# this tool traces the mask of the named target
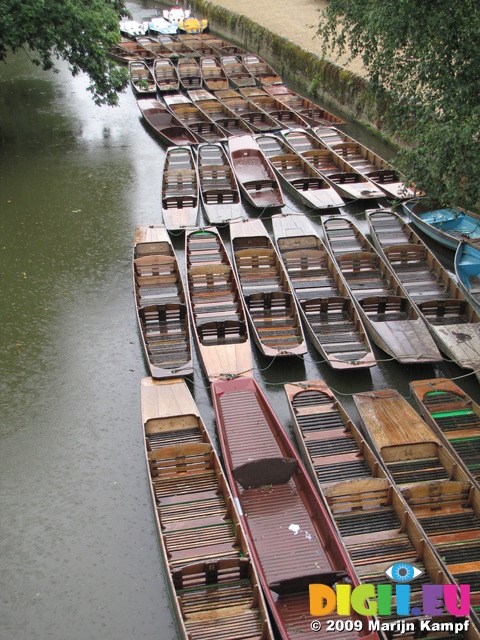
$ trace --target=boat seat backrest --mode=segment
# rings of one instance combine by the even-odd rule
[[[184,475],[188,473],[192,476],[214,468],[214,463],[213,450],[211,445],[207,443],[185,443],[158,448],[148,452],[148,460],[151,476],[153,480],[168,477],[174,477],[179,474]]]
[[[216,584],[226,582],[232,582],[249,578],[251,574],[251,567],[249,559],[245,558],[233,558],[227,559],[214,560],[207,562],[202,562],[184,566],[172,572],[173,582],[177,591],[189,588],[194,588],[199,586]]]
[[[240,273],[258,269],[264,269],[277,265],[277,256],[273,249],[265,248],[250,248],[246,249],[242,249],[235,252],[235,260]]]
[[[223,344],[232,344],[240,342],[244,342],[246,334],[246,327],[244,322],[235,320],[216,320],[202,323],[197,328],[200,340],[203,344],[207,344],[212,341],[219,342]]]
[[[464,317],[467,310],[467,300],[446,299],[448,300],[428,300],[418,305],[422,312],[427,318],[432,319],[436,318],[440,319],[460,317]]]
[[[324,494],[330,509],[334,515],[347,513],[381,509],[391,504],[392,496],[392,491],[390,483],[387,479],[375,478],[353,480],[337,483],[324,489]]]
[[[349,277],[353,274],[359,273],[363,271],[371,271],[378,263],[378,256],[374,253],[359,251],[356,252],[346,253],[336,258],[342,272],[347,273]]]
[[[400,244],[402,245],[394,245],[384,248],[384,252],[389,261],[395,264],[395,267],[400,266],[405,266],[414,263],[416,265],[427,257],[427,248],[423,245]]]
[[[374,320],[374,316],[377,315],[382,317],[386,315],[391,316],[398,316],[403,318],[407,311],[408,303],[406,298],[399,296],[382,296],[373,296],[365,297],[359,300],[361,306],[364,312]],[[394,317],[384,318],[393,320]]]
[[[170,275],[176,273],[176,261],[173,256],[155,255],[147,255],[134,259],[135,274],[140,277],[151,275]]]

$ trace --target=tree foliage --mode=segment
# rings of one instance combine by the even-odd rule
[[[124,69],[120,69],[108,57],[108,52],[114,43],[119,42],[119,20],[126,12],[123,0],[0,0],[0,60],[5,61],[8,50],[14,51],[21,47],[28,49],[33,62],[40,65],[45,69],[53,69],[55,59],[63,59],[67,61],[73,76],[82,71],[90,76],[91,84],[89,88],[97,104],[117,104],[117,92],[123,90],[127,83],[127,75]]]
[[[413,182],[431,198],[440,200],[443,204],[473,206],[480,201],[480,5],[478,0],[362,0],[330,0],[322,15],[318,33],[323,39],[325,52],[335,50],[340,54],[350,51],[352,56],[361,58],[371,80],[371,86],[387,109],[384,118],[388,128],[408,143],[408,148],[399,153],[396,164]]]

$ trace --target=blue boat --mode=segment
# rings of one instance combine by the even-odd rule
[[[402,203],[403,210],[414,225],[431,238],[441,244],[455,251],[462,240],[469,241],[475,241],[480,240],[480,218],[472,214],[456,209],[446,207],[444,208],[428,208],[421,199],[415,198]]]
[[[480,248],[463,241],[459,243],[455,256],[454,265],[459,288],[472,305],[480,312]]]

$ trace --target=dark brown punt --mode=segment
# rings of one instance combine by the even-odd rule
[[[480,484],[480,406],[471,399],[463,390],[450,380],[443,378],[415,381],[410,383],[411,390],[425,420],[442,442],[448,441],[467,468],[476,484]]]
[[[245,53],[241,58],[245,66],[255,79],[259,86],[265,86],[283,83],[281,77],[267,63],[257,56],[250,53]]]
[[[167,145],[198,144],[199,142],[195,135],[178,120],[171,112],[161,105],[159,101],[154,99],[143,99],[137,101],[138,106],[145,121],[148,126],[160,139],[163,143]]]
[[[385,197],[385,193],[366,177],[347,164],[344,160],[311,134],[304,130],[297,129],[293,130],[282,131],[283,138],[294,148],[331,183],[341,196],[350,200],[362,199],[366,200]]]
[[[233,55],[225,55],[220,58],[220,63],[233,87],[237,88],[251,86],[255,86],[256,84],[255,79],[242,62],[240,57]]]
[[[360,315],[373,341],[388,354],[402,363],[436,362],[442,359],[433,339],[419,314],[389,267],[351,222],[339,217],[334,217],[322,221],[327,246],[337,265],[346,286],[355,300]],[[345,238],[348,245],[359,242],[362,250],[343,251],[341,238]]]
[[[282,185],[292,193],[296,200],[310,208],[323,210],[341,207],[345,204],[342,198],[337,192],[306,160],[284,141],[272,134],[255,135],[255,140],[275,171]]]
[[[178,379],[166,382],[145,378],[141,384],[141,403],[147,465],[157,530],[162,556],[167,569],[166,576],[180,636],[184,640],[241,640],[245,638],[260,640],[273,640],[273,634],[256,572],[249,558],[244,532],[218,458],[194,401],[184,381]]]
[[[173,247],[164,225],[142,225],[135,229],[133,256],[133,270],[136,311],[143,345],[152,377],[159,378],[186,376],[193,373],[190,338],[190,325],[182,281]]]
[[[236,277],[219,233],[212,226],[204,229],[189,230],[186,234],[185,245],[187,293],[202,364],[207,377],[211,381],[219,377],[243,375],[251,376],[253,368],[250,342],[245,309]]]
[[[179,81],[177,71],[175,66],[169,58],[157,58],[153,64],[153,73],[157,86],[157,90],[161,93],[171,91],[179,91]]]
[[[209,41],[210,46],[215,49],[216,55],[220,56],[231,55],[240,55],[246,53],[245,49],[221,39],[212,37]]]
[[[440,350],[461,367],[472,369],[480,375],[480,316],[463,294],[454,279],[417,234],[410,230],[408,241],[390,246],[386,246],[384,229],[396,227],[395,235],[408,228],[405,222],[397,215],[390,212],[376,211],[367,216],[372,237],[382,256],[388,264],[425,321]],[[377,240],[377,228],[380,235]]]
[[[197,153],[197,158],[201,198],[206,217],[211,224],[226,224],[232,219],[241,217],[245,214],[241,202],[239,188],[234,172],[227,155],[221,144],[206,143],[198,146]]]
[[[119,43],[114,45],[109,51],[109,56],[121,64],[128,64],[129,61],[136,59],[141,59],[148,64],[152,64],[156,56],[156,54],[148,50],[137,42],[129,40],[123,40]]]
[[[266,87],[266,91],[293,110],[300,114],[306,120],[310,126],[323,126],[328,125],[332,126],[345,124],[344,121],[326,110],[312,103],[312,101],[294,92],[282,84],[277,84]]]
[[[199,212],[199,185],[197,168],[191,146],[180,147],[176,146],[167,149],[162,179],[162,202],[163,220],[168,230],[179,230],[196,226]]]
[[[296,296],[301,315],[310,337],[315,347],[333,369],[348,370],[374,366],[376,362],[373,352],[361,319],[332,259],[307,218],[301,215],[272,216],[272,223],[276,244]]]
[[[163,43],[159,42],[156,38],[148,37],[141,37],[136,40],[140,44],[148,51],[152,53],[156,57],[168,58],[174,60],[178,59],[178,54],[174,53],[166,47]]]
[[[189,91],[188,95],[194,104],[212,120],[217,124],[225,131],[227,135],[241,135],[247,133],[252,133],[252,129],[230,109],[216,98],[213,94],[203,89]]]
[[[209,91],[214,91],[228,89],[229,83],[224,71],[217,59],[213,56],[202,56],[199,62],[201,70],[203,82]]]
[[[240,89],[240,93],[261,109],[266,112],[284,128],[306,128],[310,125],[304,118],[261,88],[255,87],[248,87]]]
[[[233,136],[228,139],[228,144],[230,159],[240,187],[245,198],[252,206],[263,211],[269,208],[280,208],[285,206],[283,194],[275,172],[251,134],[241,136]]]
[[[265,356],[284,356],[303,355],[307,351],[299,314],[292,289],[280,259],[261,220],[238,220],[230,222],[230,233],[234,264],[242,290],[255,342]]]
[[[164,96],[164,101],[168,108],[178,119],[183,125],[193,132],[198,140],[204,142],[217,142],[225,139],[226,135],[222,128],[220,127],[203,112],[198,107],[198,106],[182,94],[178,93]]]
[[[129,68],[129,72],[130,82],[135,95],[138,97],[149,96],[155,96],[157,89],[155,79],[150,69],[143,60],[138,60],[134,61],[130,61],[128,66]]]
[[[250,128],[257,133],[273,131],[278,131],[282,126],[265,112],[249,100],[242,96],[239,92],[231,89],[221,91],[217,91],[215,96],[236,114],[239,118],[243,119]]]
[[[234,499],[238,500],[240,517],[244,525],[251,552],[266,598],[276,622],[282,639],[344,638],[341,632],[327,633],[325,624],[320,632],[311,630],[308,584],[314,582],[332,584],[345,582],[357,584],[357,578],[325,508],[306,472],[297,452],[254,379],[238,378],[234,380],[213,382],[211,387],[220,441],[227,474]],[[368,636],[368,621],[363,619],[363,631],[350,633],[351,639]]]
[[[457,582],[470,585],[472,610],[480,610],[480,491],[470,480],[468,472],[447,444],[440,441],[404,398],[393,389],[353,395],[361,418],[365,432],[384,464],[392,481],[398,485],[428,538]]]

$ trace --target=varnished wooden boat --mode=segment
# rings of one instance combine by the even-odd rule
[[[134,291],[137,317],[144,350],[152,377],[157,378],[169,378],[193,374],[190,338],[190,324],[181,275],[171,241],[163,225],[143,225],[136,228],[134,237],[133,262]]]
[[[155,60],[157,57],[164,58],[168,58],[172,60],[177,60],[179,55],[169,49],[161,42],[157,38],[153,37],[145,37],[137,39],[138,44],[142,45],[144,48],[152,54],[154,54]]]
[[[203,83],[209,91],[215,91],[228,89],[229,83],[224,71],[217,59],[212,55],[205,55],[200,58],[199,63],[202,75]]]
[[[178,633],[181,640],[240,640],[247,637],[263,640],[273,640],[273,633],[255,569],[251,563],[244,533],[238,513],[213,445],[192,396],[183,380],[157,381],[147,378],[141,382],[141,403],[146,457],[150,489],[161,552],[166,569],[166,578],[176,619]]]
[[[480,248],[465,241],[461,241],[456,249],[454,261],[454,267],[455,273],[459,287],[463,294],[475,308],[480,313]]]
[[[300,114],[309,124],[309,126],[335,126],[345,124],[343,120],[312,102],[312,101],[296,93],[282,84],[277,84],[265,87],[266,91],[293,110]]]
[[[241,57],[228,54],[220,57],[220,63],[229,81],[234,88],[252,86],[256,85],[255,79],[245,66],[241,60]]]
[[[167,149],[162,179],[162,207],[164,224],[168,230],[182,230],[188,227],[196,227],[199,213],[199,185],[197,168],[192,150],[189,146],[182,147],[176,146]]]
[[[345,284],[356,302],[359,313],[373,341],[389,355],[402,363],[436,362],[442,359],[433,339],[425,323],[399,283],[390,268],[351,222],[339,217],[334,217],[322,221],[327,247],[334,258]]]
[[[227,135],[241,135],[247,133],[252,133],[252,129],[230,109],[216,98],[213,94],[203,89],[189,91],[188,95],[194,104],[225,131]]]
[[[476,484],[480,484],[480,406],[467,394],[452,381],[444,378],[414,381],[410,383],[413,396],[418,404],[422,416],[438,438],[443,442],[448,441],[467,468]]]
[[[159,36],[159,40],[166,48],[172,54],[179,60],[191,58],[189,59],[199,58],[201,54],[197,51],[189,46],[186,42],[184,42],[179,39],[167,35],[165,36]]]
[[[307,350],[298,310],[292,289],[280,259],[261,220],[257,219],[235,220],[230,223],[230,231],[233,261],[245,301],[253,337],[260,351],[267,356],[299,356],[305,354]]]
[[[148,50],[136,41],[122,39],[119,43],[113,45],[109,51],[109,55],[112,59],[121,64],[127,64],[131,61],[140,59],[148,64],[152,64],[156,56],[156,54]]]
[[[345,204],[342,198],[332,186],[307,161],[283,140],[272,134],[255,135],[255,140],[275,171],[283,187],[290,191],[296,200],[308,207],[317,210],[323,210],[341,207]]]
[[[241,60],[245,66],[255,79],[256,83],[260,86],[265,86],[277,84],[281,84],[283,79],[274,71],[272,67],[256,55],[250,53],[242,54]]]
[[[424,233],[437,242],[455,251],[461,240],[471,243],[480,243],[480,218],[469,212],[453,208],[429,205],[424,200],[417,198],[402,203],[403,209],[409,220]]]
[[[181,123],[191,131],[200,142],[216,142],[224,140],[226,136],[225,132],[187,97],[179,93],[164,96],[164,101],[168,108],[178,119]]]
[[[315,127],[314,132],[318,138],[344,160],[349,165],[364,175],[385,193],[387,197],[397,199],[412,198],[415,194],[413,189],[407,186],[393,166],[384,159],[347,134],[333,127]]]
[[[208,41],[209,40],[197,37],[204,34],[182,34],[177,38],[181,41],[186,43],[190,48],[199,53],[200,57],[207,56],[213,56],[217,55],[216,49],[215,51]]]
[[[157,137],[167,146],[172,145],[198,144],[200,142],[193,133],[178,120],[178,118],[162,105],[158,100],[152,99],[144,99],[136,101],[146,124]]]
[[[228,139],[228,146],[231,162],[244,197],[252,206],[263,211],[270,208],[284,207],[285,203],[280,185],[273,169],[253,137],[248,135],[233,136]]]
[[[339,193],[342,197],[351,200],[361,199],[366,200],[385,197],[385,193],[375,185],[370,180],[350,166],[340,157],[306,130],[296,129],[282,131],[282,135],[288,144],[298,151]]]
[[[369,212],[367,216],[371,235],[379,251],[388,264],[425,321],[440,350],[459,366],[480,372],[480,316],[459,289],[456,282],[418,235],[397,214],[380,210]],[[391,245],[391,228],[397,236],[402,230],[406,236],[404,242]]]
[[[176,68],[172,61],[168,58],[162,58],[164,57],[155,59],[153,66],[153,73],[158,91],[161,93],[172,91],[178,92],[180,88],[179,80]]]
[[[341,279],[335,264],[308,219],[302,215],[272,215],[272,223],[275,241],[295,294],[303,321],[313,344],[329,365],[335,370],[350,370],[374,366],[376,362],[369,340],[356,307]]]
[[[209,40],[210,47],[211,45],[215,50],[218,56],[233,55],[241,55],[246,53],[245,49],[239,46],[224,40],[220,38],[213,38]]]
[[[312,630],[309,601],[309,583],[337,584],[342,583],[357,584],[357,578],[346,553],[333,527],[325,507],[308,476],[297,452],[254,379],[239,378],[235,380],[213,382],[211,387],[220,441],[227,474],[234,498],[240,506],[241,520],[244,525],[254,562],[271,612],[283,640],[301,638],[310,640],[329,637],[340,638],[343,634],[327,633],[325,624],[320,632]],[[348,634],[353,639],[369,636],[367,619],[363,618],[363,631]]]
[[[289,107],[281,102],[275,97],[271,95],[262,88],[256,87],[248,87],[240,89],[240,93],[261,109],[266,112],[284,128],[300,128],[304,129],[309,126],[308,122],[300,115]]]
[[[239,187],[234,172],[224,148],[220,144],[207,143],[199,145],[197,152],[197,158],[200,188],[200,195],[207,220],[212,224],[227,224],[230,220],[244,216],[244,211],[241,201]]]
[[[243,375],[251,376],[253,368],[250,340],[244,305],[236,277],[220,235],[213,227],[187,231],[185,248],[187,292],[189,302],[202,365],[209,381],[222,377]]]
[[[215,95],[222,102],[233,112],[247,124],[256,133],[272,131],[278,131],[282,126],[265,112],[243,96],[238,92],[232,89],[217,91]]]
[[[128,66],[129,68],[129,75],[131,86],[136,97],[155,96],[157,89],[155,79],[150,69],[143,60],[139,60],[135,61],[130,61]]]
[[[200,88],[202,84],[202,76],[200,68],[197,62],[192,58],[179,58],[177,65],[177,71],[181,88],[185,91],[187,91],[191,89]]]

